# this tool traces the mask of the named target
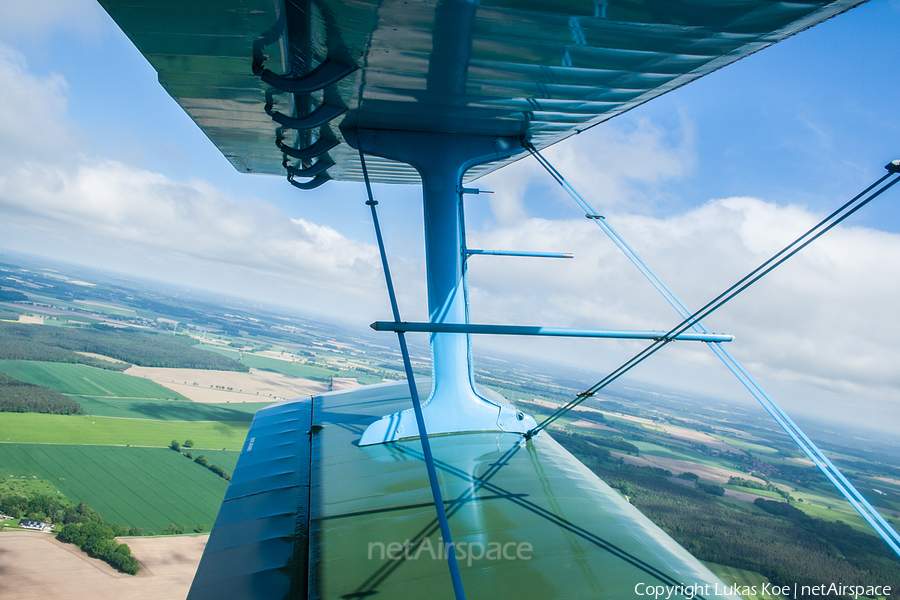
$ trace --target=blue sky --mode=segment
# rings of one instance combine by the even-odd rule
[[[387,316],[388,312],[361,186],[331,182],[313,194],[300,194],[279,177],[239,175],[156,82],[155,73],[97,4],[84,0],[45,0],[0,6],[0,175],[1,247],[290,306],[302,312],[336,314],[360,324]],[[900,52],[900,0],[875,0],[547,150],[546,154],[620,230],[691,306],[703,303],[883,172],[883,164],[900,156],[899,80],[891,66]],[[874,412],[854,418],[869,425],[900,417],[896,305],[900,282],[900,199],[896,193],[869,207],[828,241],[711,319],[709,325],[739,336],[733,350],[787,406],[836,419],[861,401]],[[565,326],[667,329],[675,316],[615,253],[534,163],[522,161],[479,182],[497,194],[472,199],[466,209],[474,246],[577,252],[565,266],[486,259],[471,269],[475,320]],[[406,318],[425,318],[420,195],[415,187],[376,186]],[[701,349],[677,349],[638,377],[733,398],[744,395]],[[514,349],[569,359],[602,372],[634,352],[635,345],[517,344]]]

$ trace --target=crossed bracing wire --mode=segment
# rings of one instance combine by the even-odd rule
[[[540,153],[530,142],[523,142],[526,148],[575,201],[639,270],[683,319],[680,323],[611,373],[564,405],[525,435],[531,437],[567,412],[595,394],[672,341],[675,336],[690,328],[698,332],[710,333],[700,320],[707,316],[888,189],[900,180],[900,160],[888,163],[886,174],[761,265],[697,311],[692,312],[650,268],[611,226],[603,216],[597,213],[577,191]],[[900,556],[900,536],[839,470],[803,432],[727,350],[718,342],[705,342],[782,428],[886,543]]]

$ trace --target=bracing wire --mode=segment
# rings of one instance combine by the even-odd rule
[[[727,350],[719,342],[706,342],[726,366],[760,403],[763,407],[835,486],[838,490],[896,553],[900,556],[900,549],[894,542],[900,542],[900,536],[845,477],[840,471],[799,428]],[[576,202],[601,228],[648,280],[687,322],[692,315],[684,304],[605,220],[593,210],[587,202],[543,156],[529,143],[525,143],[526,148]],[[826,219],[833,217],[900,169],[900,161],[895,161],[886,166],[889,173]],[[707,329],[697,318],[690,325],[695,331],[709,333]],[[897,182],[895,178],[881,192]],[[817,229],[813,228],[800,239]],[[844,216],[845,218],[865,203]],[[872,200],[881,191],[865,201]]]
[[[535,433],[566,412],[648,358],[674,339],[678,335],[694,325],[701,319],[709,315],[771,271],[790,258],[895,184],[900,178],[896,177],[867,196],[864,195],[892,175],[888,174],[827,217],[764,263],[701,308],[688,316],[649,346],[627,361],[599,382],[581,394],[531,431]]]
[[[416,386],[404,333],[397,332],[400,347],[421,443],[430,485],[442,536],[446,547],[447,560],[454,592],[456,600],[465,600],[465,594],[457,561],[445,507],[441,493],[433,456],[426,428],[420,400]],[[393,316],[398,324],[401,320],[376,209],[377,202],[374,198],[361,145],[357,137],[360,160],[368,197],[366,204],[370,207]]]

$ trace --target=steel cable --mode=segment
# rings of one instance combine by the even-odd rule
[[[719,342],[707,342],[711,349],[820,470],[895,552],[900,556],[900,549],[894,542],[900,542],[900,536],[803,432],[727,350]],[[530,144],[525,143],[526,148],[576,202],[600,227],[683,318],[687,321],[691,315],[686,306],[646,264],[602,216],[596,214],[587,202],[543,156]],[[835,215],[891,175],[900,171],[900,161],[894,161],[886,166],[888,174],[828,217]],[[709,333],[708,329],[697,319],[689,326],[698,332]],[[883,189],[894,184],[895,180]]]

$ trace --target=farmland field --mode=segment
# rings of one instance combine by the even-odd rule
[[[630,442],[639,448],[642,455],[644,454],[664,458],[692,462],[715,468],[731,469],[733,464],[731,461],[703,455],[698,455],[687,450],[680,450],[673,448],[665,448],[653,443],[638,441]]]
[[[813,491],[797,490],[791,493],[794,497],[803,501],[792,505],[811,517],[831,521],[841,521],[862,532],[869,533],[873,530],[868,524],[851,505],[843,500],[831,497]],[[899,520],[886,517],[896,528]]]
[[[167,536],[132,538],[126,540],[134,556],[139,559],[142,567],[140,574],[136,577],[119,573],[104,563],[91,559],[71,545],[61,543],[51,536],[22,531],[4,534],[3,547],[3,600],[67,599],[72,600],[184,600],[188,593],[201,556],[208,539],[208,535]]]
[[[248,402],[272,401],[276,398],[292,398],[315,395],[329,390],[328,385],[322,382],[308,380],[286,375],[269,370],[249,369],[250,373],[238,372],[226,372],[213,370],[163,368],[131,366],[124,374],[153,381],[167,388],[175,391],[195,402],[229,404]]]
[[[332,377],[338,375],[339,371],[318,366],[267,358],[245,353],[239,361],[251,368],[273,371],[287,375],[315,381],[329,382]],[[197,347],[207,351],[213,352],[238,360],[240,355],[237,351],[205,345],[198,345]]]
[[[191,530],[201,523],[212,526],[228,485],[225,480],[180,454],[168,449],[73,445],[0,444],[0,473],[4,477],[37,477],[51,482],[54,488],[75,502],[85,501],[109,523],[139,527],[159,533],[171,523],[185,525]],[[237,460],[238,452],[203,451],[209,461],[231,472]]]
[[[756,595],[744,595],[745,600],[785,600],[783,595],[762,594],[763,586],[768,580],[758,573],[742,569],[706,562],[705,565],[717,576],[729,586],[744,586],[755,588],[759,593]]]
[[[213,404],[151,399],[144,399],[89,397],[77,397],[78,403],[83,407],[85,414],[94,416],[174,421],[217,421],[250,422],[256,411],[270,404],[265,402],[239,402],[227,404]]]
[[[742,440],[732,437],[716,434],[711,434],[712,437],[726,443],[731,446],[740,450],[750,452],[757,455],[761,454],[773,456],[776,456],[778,453],[777,449],[771,447]]]
[[[99,444],[103,445],[165,447],[174,439],[181,441],[189,438],[195,441],[197,448],[240,450],[249,429],[249,422],[156,421],[140,419],[128,419],[104,417],[52,415],[28,413],[0,413],[0,442],[52,444]]]
[[[20,381],[50,388],[64,394],[76,395],[130,398],[146,398],[188,400],[185,397],[154,382],[81,364],[9,360],[0,360],[0,371]]]

